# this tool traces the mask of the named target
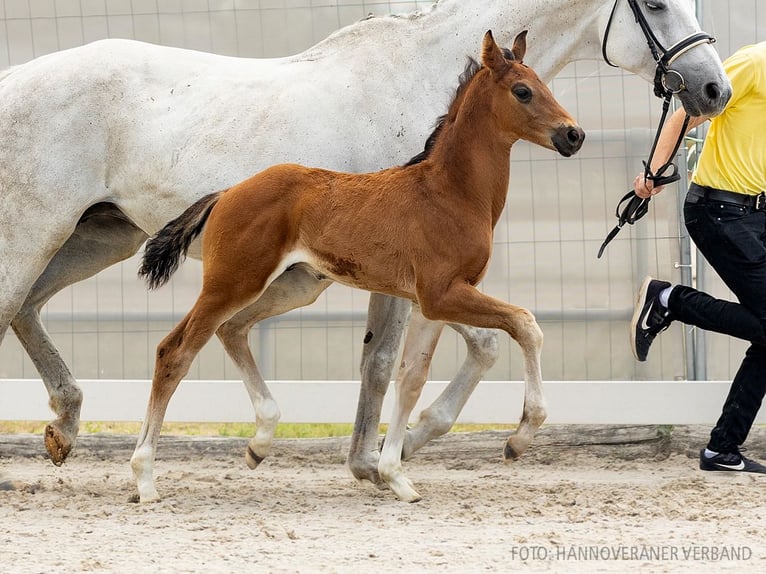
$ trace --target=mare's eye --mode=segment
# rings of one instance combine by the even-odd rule
[[[663,3],[655,1],[649,1],[645,2],[645,5],[648,11],[660,11],[664,9],[665,7]]]
[[[513,87],[512,92],[519,102],[523,103],[528,103],[532,98],[532,90],[525,85],[520,84]]]

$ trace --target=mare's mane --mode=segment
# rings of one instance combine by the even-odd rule
[[[464,70],[459,77],[459,84],[448,107],[448,112],[438,118],[434,129],[427,139],[423,151],[411,158],[403,167],[408,167],[422,162],[428,158],[436,143],[445,125],[454,118],[456,112],[453,108],[454,104],[460,100],[470,82],[484,66],[475,59],[469,56]],[[507,60],[515,60],[512,52],[506,48],[502,48],[503,54]]]

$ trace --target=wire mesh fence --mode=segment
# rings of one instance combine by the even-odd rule
[[[646,82],[596,61],[582,61],[568,66],[550,83],[556,97],[574,114],[589,136],[577,157],[563,160],[521,142],[513,148],[510,196],[496,232],[493,259],[482,288],[488,293],[534,310],[546,335],[542,375],[549,380],[669,380],[690,378],[684,350],[693,334],[676,324],[660,339],[650,363],[635,363],[628,345],[628,324],[636,288],[646,273],[678,282],[682,279],[682,235],[678,198],[668,192],[653,202],[649,216],[617,237],[601,260],[596,258],[599,245],[616,222],[613,210],[647,156],[661,107]],[[294,0],[35,0],[26,1],[0,1],[0,67],[19,64],[41,55],[107,37],[122,37],[242,57],[267,58],[297,53],[344,26],[366,17],[428,9],[432,2],[357,2]],[[136,277],[138,255],[60,292],[44,307],[43,320],[76,378],[150,379],[155,345],[192,306],[201,281],[199,262],[188,260],[167,288],[149,293]],[[366,293],[334,285],[311,306],[263,322],[254,328],[250,340],[263,373],[267,379],[357,380],[368,298]],[[697,2],[703,28],[717,37],[719,54],[724,58],[742,44],[765,39],[766,11],[754,0],[729,1]],[[743,344],[712,334],[703,341],[706,379],[730,378],[743,352]],[[236,379],[240,377],[215,339],[200,354],[187,377],[194,379]],[[463,340],[447,329],[434,357],[431,379],[450,379],[465,356]],[[11,332],[0,347],[0,378],[36,378],[38,374]],[[522,380],[521,359],[515,344],[501,336],[501,358],[486,378],[492,380]],[[732,297],[703,265],[694,273],[714,295]]]

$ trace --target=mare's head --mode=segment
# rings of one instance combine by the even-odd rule
[[[580,149],[585,136],[583,131],[569,114],[557,101],[549,89],[531,68],[522,63],[526,50],[526,30],[516,36],[511,50],[502,50],[495,42],[492,34],[489,30],[484,36],[481,61],[491,80],[486,86],[498,94],[492,99],[491,109],[485,112],[494,114],[501,130],[513,140],[522,139],[559,152],[562,156],[569,157]]]
[[[695,0],[614,0],[601,3],[598,9],[599,28],[602,32],[602,55],[607,62],[635,73],[651,82],[659,82],[678,97],[687,113],[694,116],[712,116],[721,113],[731,96],[731,84],[724,71],[720,58],[712,46],[713,38],[701,31],[695,12]],[[661,59],[666,71],[659,69],[656,61],[657,57]]]

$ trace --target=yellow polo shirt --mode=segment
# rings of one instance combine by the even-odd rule
[[[732,84],[733,94],[724,111],[719,115],[711,119],[709,130],[692,180],[697,184],[719,189],[751,194],[757,194],[766,190],[766,41],[740,49],[724,61],[723,66]]]

